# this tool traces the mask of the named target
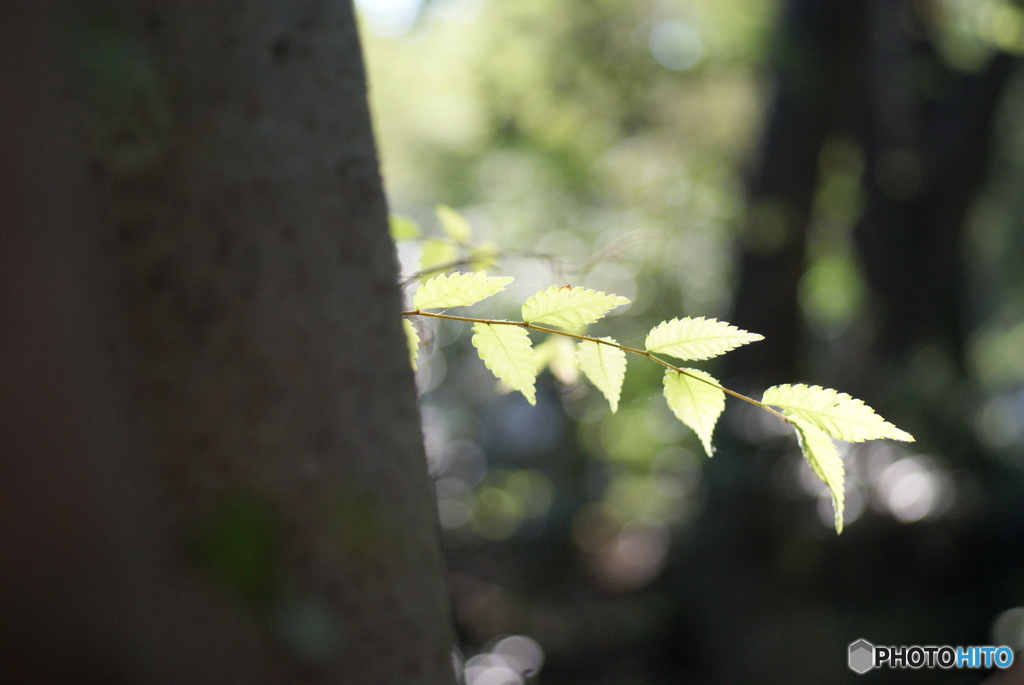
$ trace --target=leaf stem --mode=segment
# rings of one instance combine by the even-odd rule
[[[790,420],[782,413],[750,397],[691,373],[687,369],[679,367],[666,360],[647,351],[603,339],[533,324],[529,322],[478,318],[452,315],[415,309],[401,312],[402,316],[419,316],[473,323],[515,326],[546,333],[609,346],[644,357],[667,368],[712,386],[735,398],[756,406],[784,421],[788,424]]]

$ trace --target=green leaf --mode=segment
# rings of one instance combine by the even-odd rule
[[[858,442],[877,439],[890,439],[913,442],[913,436],[888,422],[862,401],[832,389],[799,384],[773,386],[764,392],[762,403],[782,408],[788,413],[812,424],[834,438],[850,442]]]
[[[445,308],[471,305],[498,293],[514,280],[512,277],[488,277],[483,271],[473,273],[458,273],[444,274],[431,278],[419,286],[413,298],[413,306],[418,309]]]
[[[683,374],[669,368],[664,375],[664,393],[669,407],[678,419],[693,430],[700,439],[708,456],[712,456],[712,435],[717,421],[725,407],[725,394],[715,379],[704,371],[685,369]]]
[[[402,321],[410,356],[410,361],[413,369],[416,370],[417,366],[419,337],[415,327],[409,319],[403,317]]]
[[[542,342],[534,347],[536,369],[538,374],[545,369],[549,369],[554,377],[566,385],[573,385],[579,381],[580,370],[575,359],[575,344],[573,340],[562,335],[551,334]]]
[[[844,501],[844,466],[835,443],[829,435],[811,422],[807,421],[792,413],[786,412],[796,432],[800,449],[813,472],[828,488],[831,495],[835,516],[835,526],[837,534],[841,534],[843,527]]]
[[[415,221],[407,217],[394,214],[389,215],[389,232],[393,240],[397,242],[414,239],[419,237],[421,233],[420,227]]]
[[[431,238],[423,241],[421,246],[420,265],[420,271],[427,272],[438,269],[442,267],[449,267],[455,264],[458,258],[458,250],[455,244],[448,241]]]
[[[579,287],[553,286],[536,293],[526,300],[522,307],[523,320],[532,323],[545,323],[571,330],[580,328],[601,318],[616,307],[628,303],[628,299],[620,296],[607,294]]]
[[[527,329],[518,326],[474,323],[472,343],[485,365],[496,377],[524,395],[531,405],[536,404],[535,391],[536,370],[533,351]]]
[[[608,401],[612,413],[616,413],[626,370],[626,355],[622,349],[601,344],[591,341],[583,341],[578,344],[576,352],[576,360],[580,368],[589,380],[601,391]],[[601,339],[615,344],[614,339],[606,337]]]
[[[550,334],[539,343],[534,346],[534,359],[537,373],[540,374],[555,358],[559,353],[558,342],[563,336],[554,334]]]
[[[683,360],[703,360],[717,356],[743,345],[763,339],[761,335],[748,332],[721,321],[699,317],[676,319],[663,322],[651,330],[646,339],[645,345],[647,352],[668,354]]]
[[[435,208],[435,212],[440,222],[442,229],[447,236],[457,243],[468,243],[471,236],[471,231],[469,223],[462,214],[445,205],[439,205]]]

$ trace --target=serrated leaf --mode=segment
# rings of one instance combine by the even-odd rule
[[[423,241],[421,245],[420,264],[420,270],[424,272],[428,272],[439,267],[448,267],[454,264],[458,258],[458,249],[453,243],[446,241],[432,238]]]
[[[723,321],[698,317],[677,319],[663,322],[650,331],[645,342],[645,347],[648,352],[666,354],[684,360],[703,360],[723,354],[745,344],[764,339],[761,335],[745,331]]]
[[[626,356],[624,351],[618,348],[600,344],[592,341],[582,341],[577,345],[576,354],[576,360],[580,368],[589,380],[599,389],[609,402],[611,412],[616,413],[626,370]],[[606,337],[602,340],[615,343],[614,339]]]
[[[531,405],[536,404],[535,391],[536,370],[533,351],[527,329],[517,326],[480,323],[474,323],[472,343],[485,365],[496,377],[524,395]]]
[[[725,407],[725,394],[713,377],[703,371],[688,369],[683,373],[668,369],[664,377],[664,393],[669,407],[678,419],[693,430],[701,441],[708,456],[712,456],[712,435],[717,421]]]
[[[450,238],[458,243],[465,243],[469,242],[471,234],[470,225],[463,215],[455,210],[445,205],[438,205],[435,210],[443,231]]]
[[[444,274],[431,278],[420,285],[413,298],[413,306],[417,309],[446,308],[450,307],[467,306],[483,300],[501,291],[515,279],[511,277],[488,277],[483,271],[473,273],[458,273]]]
[[[812,471],[827,487],[831,495],[835,516],[835,526],[837,534],[841,534],[843,527],[844,505],[844,490],[845,470],[837,447],[831,436],[811,422],[805,420],[794,414],[786,412],[796,432],[801,451]]]
[[[913,442],[913,436],[888,422],[862,401],[832,389],[799,384],[773,386],[765,391],[762,400],[764,404],[779,407],[815,426],[834,438],[850,442],[858,442],[877,439],[890,439]]]
[[[409,319],[403,317],[402,321],[410,356],[410,360],[413,370],[417,369],[418,350],[419,342],[419,337],[415,327]]]
[[[419,225],[413,220],[407,217],[399,215],[391,214],[389,217],[389,232],[392,239],[397,242],[414,239],[420,236],[421,232]]]
[[[614,308],[628,303],[629,299],[619,296],[577,287],[553,286],[536,293],[526,300],[522,307],[523,320],[532,323],[544,323],[571,330],[580,328],[588,324],[596,322]]]

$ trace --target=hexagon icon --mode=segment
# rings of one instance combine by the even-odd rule
[[[863,639],[859,639],[849,645],[848,665],[850,669],[859,674],[863,674],[872,669],[874,665],[874,646],[870,643]]]

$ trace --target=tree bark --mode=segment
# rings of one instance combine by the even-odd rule
[[[23,59],[34,42],[14,41],[1,65],[28,94],[15,118],[47,142],[64,128],[47,113],[73,113],[73,141],[22,169],[16,160],[33,158],[31,145],[12,135],[17,157],[2,170],[20,183],[0,209],[19,220],[3,227],[4,349],[1,371],[35,391],[30,397],[4,396],[1,553],[21,560],[3,571],[3,605],[0,664],[20,649],[30,655],[0,667],[3,680],[141,682],[450,683],[453,646],[431,490],[426,472],[413,379],[399,322],[400,295],[365,94],[365,82],[351,2],[257,0],[241,4],[151,0],[78,4],[71,16],[5,8],[4,28],[23,22],[52,48],[71,45],[71,71]],[[49,185],[62,171],[83,193],[60,196]],[[56,671],[45,658],[70,642],[77,645]],[[34,626],[26,636],[7,628],[13,614]],[[52,34],[55,16],[69,29],[69,37]],[[54,520],[58,503],[69,515]]]

